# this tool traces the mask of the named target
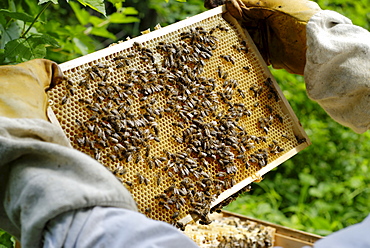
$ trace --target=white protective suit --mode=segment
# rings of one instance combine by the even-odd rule
[[[0,198],[2,202],[0,206],[0,228],[6,230],[20,239],[23,247],[136,247],[197,247],[194,243],[174,228],[165,223],[151,220],[136,212],[136,206],[128,191],[100,164],[88,156],[65,146],[67,142],[60,130],[44,120],[32,119],[17,119],[0,117]],[[332,11],[320,11],[313,16],[307,25],[307,63],[305,69],[305,79],[309,96],[320,104],[334,119],[358,132],[364,132],[369,128],[370,120],[368,99],[370,95],[368,79],[370,68],[370,35],[368,31],[351,24],[350,20]],[[317,242],[315,248],[370,247],[370,216],[361,223],[344,229]]]
[[[198,247],[193,242],[174,227],[166,223],[149,219],[137,212],[136,205],[129,192],[107,169],[98,162],[87,155],[68,147],[68,143],[61,129],[46,121],[38,119],[21,119],[0,117],[0,197],[2,201],[0,208],[0,227],[14,235],[20,240],[23,248],[50,247],[84,247],[88,248],[99,247]]]
[[[323,10],[314,15],[307,24],[307,44],[306,63],[304,74],[307,92],[311,99],[317,101],[326,112],[335,120],[339,123],[352,129],[358,133],[362,133],[370,128],[370,37],[369,31],[357,26],[353,25],[349,19],[333,11]]]
[[[366,131],[370,128],[370,32],[360,27],[353,25],[349,19],[333,11],[323,10],[313,15],[307,24],[307,43],[306,64],[304,72],[307,93],[311,99],[317,101],[326,112],[335,120],[339,123],[352,129],[358,133],[362,133]],[[336,232],[323,239],[316,242],[314,248],[366,248],[370,247],[370,214],[364,221]]]

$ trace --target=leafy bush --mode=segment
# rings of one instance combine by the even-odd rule
[[[106,4],[110,13],[106,14],[105,5],[103,0],[87,0],[89,1],[78,0],[82,5],[86,5],[92,8],[87,9],[75,2],[55,4],[58,0],[39,0],[39,5],[36,1],[9,0],[0,4],[0,33],[1,37],[0,42],[0,64],[11,64],[23,62],[36,58],[47,58],[59,62],[63,62],[95,51],[102,48],[105,40],[111,43],[117,40],[116,35],[109,31],[110,27],[116,24],[122,24],[139,22],[138,14],[137,10],[132,7],[123,7],[122,1],[111,0],[114,4],[107,2]]]

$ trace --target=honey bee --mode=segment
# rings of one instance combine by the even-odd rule
[[[157,186],[160,186],[162,180],[160,175],[158,173],[156,177],[157,177],[156,184],[157,182]]]
[[[274,109],[273,108],[273,107],[269,105],[265,105],[266,109],[271,113],[272,113]]]
[[[174,219],[178,218],[180,213],[177,211],[176,213],[175,211],[171,217],[173,219]]]
[[[221,58],[228,62],[232,62],[230,63],[235,64],[235,62],[234,58],[229,55],[220,55]]]
[[[250,72],[250,67],[248,66],[244,66],[243,69],[248,72]]]
[[[253,181],[254,182],[258,183],[262,181],[264,179],[259,175],[255,175],[252,177]]]
[[[66,93],[63,97],[61,101],[62,106],[63,105],[66,104],[69,99],[70,95],[69,93]]]
[[[132,185],[134,184],[130,181],[125,181],[125,185],[126,184],[130,187],[134,186]]]
[[[76,140],[79,146],[81,147],[85,145],[85,138],[83,137],[77,137]]]
[[[284,121],[283,117],[281,115],[277,114],[275,114],[275,117],[280,121],[278,122],[283,123]]]
[[[282,134],[282,137],[288,140],[292,139],[288,136],[289,135],[284,134]]]

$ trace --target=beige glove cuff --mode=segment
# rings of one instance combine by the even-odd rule
[[[229,12],[236,18],[240,20],[248,31],[266,63],[277,69],[284,69],[291,73],[303,75],[306,60],[305,56],[306,50],[306,24],[311,17],[316,13],[322,9],[314,2],[307,0],[226,0],[226,6]]]
[[[314,15],[307,24],[307,43],[306,64],[304,73],[308,96],[318,102],[331,117],[342,125],[349,127],[358,133],[365,132],[370,126],[370,33],[366,30],[360,27],[353,25],[349,19],[333,11],[323,10]]]
[[[47,97],[45,91],[62,81],[63,76],[61,71],[56,63],[45,59],[36,59],[15,65],[4,66],[0,66],[0,116],[12,118],[31,118],[48,120],[46,113],[46,109],[48,105]]]

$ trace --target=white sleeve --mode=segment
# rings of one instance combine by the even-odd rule
[[[364,133],[370,126],[370,32],[358,26],[352,24],[350,20],[336,12],[328,10],[324,10],[317,13],[311,18],[307,24],[307,43],[306,64],[304,73],[308,96],[313,100],[317,101],[321,106],[334,120],[343,125],[349,127],[358,133]]]
[[[43,239],[43,248],[72,247],[81,247],[96,248],[100,247],[119,248],[197,248],[197,244],[179,230],[167,223],[150,219],[144,215],[127,209],[94,206],[95,207],[69,211],[62,214],[49,221],[45,229]]]
[[[39,119],[20,119],[0,117],[0,227],[20,239],[23,247],[40,247],[43,229],[48,221],[65,212],[95,206],[123,208],[135,211],[137,210],[136,204],[129,192],[103,165],[86,154],[65,146],[67,141],[63,138],[64,134],[61,129],[46,121]]]
[[[369,234],[370,226],[370,215],[361,222],[345,228],[333,233],[326,237],[315,242],[314,248],[366,248],[370,247],[370,238]]]

